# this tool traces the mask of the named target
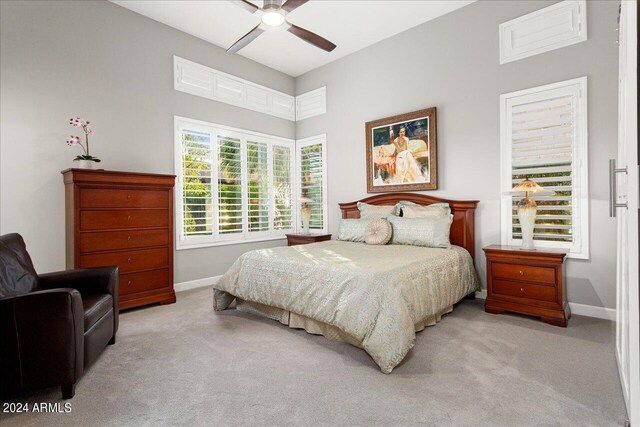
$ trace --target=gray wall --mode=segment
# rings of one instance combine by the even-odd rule
[[[93,121],[92,153],[103,160],[102,167],[109,169],[173,174],[173,116],[178,115],[291,138],[296,134],[292,122],[175,91],[173,87],[173,54],[177,55],[289,94],[294,94],[295,83],[293,78],[237,55],[230,55],[215,46],[108,2],[9,2],[1,1],[1,63],[0,208],[0,233],[19,232],[24,236],[37,270],[43,272],[64,269],[64,190],[60,171],[71,166],[78,149],[66,146],[65,141],[76,129],[68,125],[69,116],[79,116]],[[283,244],[279,241],[176,251],[175,280],[180,282],[222,274],[239,254],[251,249]]]
[[[499,94],[588,75],[589,140],[590,232],[591,259],[587,260],[568,260],[566,266],[569,301],[577,303],[615,308],[615,221],[608,218],[607,159],[615,157],[617,132],[617,67],[616,22],[618,1],[588,1],[588,41],[504,65],[499,65],[498,24],[555,3],[547,1],[480,1],[376,44],[297,78],[296,94],[327,85],[327,114],[296,123],[297,139],[326,132],[328,143],[328,195],[330,232],[337,232],[339,214],[338,203],[356,200],[366,196],[364,122],[433,106],[438,108],[438,148],[439,190],[428,193],[448,198],[480,200],[476,218],[476,262],[483,281],[485,281],[483,246],[500,242]]]
[[[499,94],[586,75],[589,79],[590,237],[591,259],[566,262],[570,302],[615,308],[615,225],[607,216],[607,160],[616,154],[617,62],[616,30],[617,1],[588,1],[589,41],[504,65],[499,65],[498,24],[554,3],[549,1],[533,2],[480,1],[398,35],[295,79],[237,55],[227,55],[222,49],[107,2],[1,2],[0,85],[1,118],[0,153],[0,233],[19,231],[26,239],[37,269],[43,272],[64,268],[64,194],[60,171],[71,166],[76,150],[63,143],[74,130],[67,123],[69,117],[78,115],[94,122],[93,150],[107,169],[173,173],[173,115],[178,115],[298,139],[322,133],[328,134],[329,231],[336,232],[339,215],[337,203],[366,197],[364,122],[432,106],[438,107],[439,190],[429,194],[481,201],[477,213],[477,264],[484,282],[484,258],[480,247],[500,241],[499,122]],[[294,95],[326,85],[328,92],[327,114],[294,123],[172,90],[172,58],[174,54]],[[176,251],[176,282],[192,280],[222,274],[241,252],[283,243],[279,241]]]

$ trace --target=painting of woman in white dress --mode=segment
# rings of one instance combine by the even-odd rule
[[[367,148],[368,192],[379,192],[436,189],[436,173],[435,128],[436,111],[435,107],[425,110],[366,123],[367,141]]]

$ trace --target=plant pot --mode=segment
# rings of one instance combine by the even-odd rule
[[[84,160],[74,160],[74,166],[75,168],[84,169],[94,169],[95,163],[97,163],[92,160],[86,160],[82,159]]]

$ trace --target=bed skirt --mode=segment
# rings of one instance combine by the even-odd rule
[[[279,308],[236,298],[236,309],[239,311],[266,317],[279,322],[294,329],[302,329],[311,334],[323,336],[331,341],[344,342],[363,349],[363,345],[361,341],[334,326]],[[441,311],[422,320],[415,324],[415,332],[421,331],[427,327],[436,325],[441,319],[443,315],[453,311],[453,306],[449,306]]]

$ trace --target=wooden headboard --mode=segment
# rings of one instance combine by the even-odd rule
[[[362,202],[374,205],[387,205],[391,206],[400,201],[410,201],[424,206],[436,203],[448,203],[451,209],[453,216],[453,221],[450,232],[450,242],[455,245],[463,247],[467,250],[475,262],[474,219],[475,211],[478,201],[460,201],[443,199],[426,195],[413,193],[387,193],[376,195],[360,200]],[[339,205],[342,212],[342,218],[345,219],[351,218],[356,219],[360,217],[360,213],[357,207],[357,201],[347,203],[340,203]]]

